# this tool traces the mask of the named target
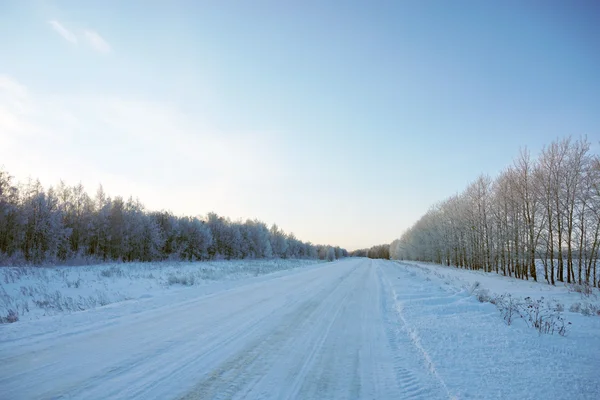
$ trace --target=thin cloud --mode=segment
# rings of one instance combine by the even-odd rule
[[[97,51],[101,53],[108,53],[111,51],[111,47],[102,36],[100,36],[97,32],[89,30],[85,30],[84,35],[89,44]]]
[[[53,29],[66,40],[72,43],[77,44],[78,41],[76,35],[63,26],[62,24],[55,20],[53,20],[48,21],[48,22]]]

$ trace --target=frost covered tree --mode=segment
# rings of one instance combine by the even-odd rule
[[[126,261],[183,260],[192,261],[209,259],[264,258],[278,257],[287,258],[332,258],[346,257],[347,252],[339,247],[317,246],[303,242],[291,234],[287,234],[275,224],[269,229],[266,224],[258,220],[234,221],[211,212],[204,217],[176,216],[167,211],[147,211],[140,200],[131,198],[126,201],[121,196],[109,197],[100,186],[92,198],[88,195],[81,184],[70,186],[61,181],[55,188],[44,189],[39,181],[31,180],[24,185],[15,184],[9,173],[0,168],[0,261],[2,265],[22,262],[36,264],[60,262],[76,263],[94,261]]]
[[[24,228],[24,236],[22,246],[22,250],[26,261],[36,263],[40,263],[47,259],[51,261],[56,260],[61,246],[64,246],[70,232],[62,225],[62,215],[58,207],[58,200],[52,187],[46,194],[39,181],[30,181],[25,188],[25,196],[23,200],[22,211],[25,223]]]
[[[209,226],[204,222],[196,218],[184,217],[179,220],[179,232],[178,247],[180,250],[181,259],[192,261],[208,259],[210,254],[209,251],[214,243],[213,237]]]
[[[257,220],[249,220],[244,224],[247,232],[247,238],[250,258],[271,258],[273,254],[270,241],[270,234],[267,225]]]
[[[333,247],[329,246],[327,246],[326,249],[326,255],[325,259],[328,261],[333,261],[336,259],[335,255],[335,251]]]
[[[397,240],[390,247],[391,258],[431,261],[465,268],[492,271],[523,279],[537,279],[537,262],[543,266],[545,280],[551,284],[561,281],[598,285],[595,273],[598,255],[600,224],[600,179],[598,156],[590,153],[590,143],[584,138],[577,140],[567,138],[553,142],[542,150],[538,158],[533,158],[527,150],[521,151],[511,166],[502,171],[495,180],[481,176],[460,193],[434,206]]]
[[[24,221],[19,204],[19,195],[18,188],[13,185],[11,176],[4,170],[0,168],[0,255],[4,255],[4,258],[9,259],[18,255],[24,232]]]
[[[377,245],[372,247],[367,250],[366,251],[366,256],[370,258],[377,259],[390,259],[390,255],[389,248],[390,250],[390,245],[384,244],[382,245]]]
[[[287,255],[288,244],[286,236],[284,232],[280,230],[278,226],[275,223],[270,230],[270,238],[271,248],[274,256],[279,257],[285,258]]]

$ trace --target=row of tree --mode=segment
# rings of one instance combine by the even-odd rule
[[[390,245],[386,244],[381,245],[377,245],[367,249],[361,249],[355,250],[350,253],[350,256],[355,257],[366,257],[374,259],[390,259]]]
[[[45,191],[39,181],[30,181],[25,184],[13,184],[13,178],[5,171],[0,168],[0,265],[23,263],[39,264],[90,261],[131,261],[231,259],[254,258],[317,258],[331,260],[347,256],[347,251],[338,247],[315,245],[301,241],[292,234],[287,234],[275,225],[269,228],[259,220],[235,221],[210,213],[204,218],[176,216],[166,211],[148,211],[138,200],[108,197],[100,187],[93,198],[88,195],[81,184],[72,187],[62,183]]]
[[[543,149],[537,158],[533,159],[527,150],[522,150],[511,166],[507,168],[495,179],[482,175],[462,192],[435,205],[398,239],[390,245],[391,258],[428,261],[472,269],[492,271],[519,278],[538,280],[536,265],[543,266],[545,280],[553,285],[556,280],[599,286],[596,272],[600,243],[600,157],[590,152],[590,143],[584,138],[575,141],[569,137],[552,143]]]

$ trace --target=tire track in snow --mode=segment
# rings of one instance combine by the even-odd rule
[[[308,376],[318,354],[322,348],[331,331],[331,329],[339,315],[342,308],[343,303],[347,298],[350,292],[346,292],[346,295],[332,308],[332,312],[327,313],[327,317],[331,318],[328,323],[325,323],[325,329],[317,338],[317,339],[311,348],[300,368],[295,380],[294,380],[290,391],[284,398],[290,399],[301,398],[299,395],[303,390],[303,386]],[[324,314],[322,320],[323,322],[328,321]]]
[[[388,332],[390,342],[394,350],[397,373],[397,381],[403,392],[403,398],[412,399],[430,399],[437,395],[430,386],[423,382],[423,378],[413,372],[415,366],[424,366],[429,374],[442,390],[444,397],[451,399],[455,399],[442,378],[438,373],[433,362],[426,349],[422,346],[418,332],[410,326],[403,313],[403,307],[393,286],[379,265],[378,272],[381,284],[387,294],[382,301],[382,307],[388,310],[388,317],[395,315],[395,320],[390,318]],[[416,365],[406,365],[407,347],[412,348],[422,361]],[[385,301],[391,299],[390,305]]]
[[[211,371],[192,391],[185,395],[181,399],[202,399],[206,398],[217,399],[225,399],[232,398],[267,366],[260,356],[268,354],[280,344],[287,334],[294,331],[305,322],[308,317],[314,313],[317,308],[318,304],[313,301],[308,301],[298,309],[287,314],[276,329],[267,335],[254,338],[241,350]]]
[[[332,291],[330,286],[325,287],[318,293],[307,294],[308,300],[303,302],[298,306],[286,311],[285,315],[273,322],[274,329],[252,339],[230,357],[215,367],[191,390],[186,393],[181,399],[223,399],[253,397],[248,395],[261,381],[265,372],[270,366],[273,356],[285,354],[285,348],[304,348],[312,346],[312,351],[305,355],[303,363],[293,375],[297,382],[302,374],[302,367],[310,364],[310,356],[318,350],[320,337],[313,333],[320,333],[324,326],[330,323],[341,303],[339,293],[344,291],[344,284],[357,268],[353,268],[349,273],[343,276]]]
[[[343,295],[332,309],[332,316],[328,318],[324,316],[324,327],[316,339],[311,352],[303,361],[301,372],[295,379],[295,385],[286,398],[330,398],[331,394],[335,392],[334,398],[343,398],[353,392],[357,394],[354,398],[360,397],[360,360],[357,353],[358,349],[353,349],[361,340],[348,325],[348,312],[356,318],[355,312],[356,301],[352,299],[353,295],[364,293],[364,284],[367,271],[362,268],[363,272],[348,279]],[[359,380],[347,385],[347,380],[342,381],[338,375],[340,371],[346,372]]]
[[[156,337],[146,345],[141,346],[143,350],[123,360],[119,364],[113,365],[82,382],[71,383],[68,387],[54,388],[51,393],[69,392],[71,396],[92,397],[99,396],[96,398],[125,396],[121,387],[117,386],[107,389],[106,381],[117,380],[124,375],[131,372],[140,365],[156,365],[149,372],[157,371],[160,367],[155,361],[172,353],[188,354],[190,355],[179,359],[184,366],[189,357],[198,357],[194,352],[199,343],[208,343],[208,349],[202,356],[210,355],[215,345],[209,345],[213,343],[226,344],[236,340],[241,340],[252,332],[259,328],[262,319],[258,319],[241,329],[237,329],[232,321],[235,321],[235,317],[244,314],[251,308],[266,302],[265,298],[257,303],[246,305],[231,315],[218,315],[216,319],[210,320],[210,324],[229,326],[228,333],[225,337],[213,332],[201,333],[192,342],[184,339],[197,329],[194,325],[188,325],[185,329],[166,335],[164,341],[156,341]],[[150,388],[146,385],[136,391],[135,386],[127,388],[127,397],[135,397],[142,394],[141,391],[146,391]],[[151,386],[169,378],[169,373],[159,380],[152,382]],[[158,343],[157,347],[151,348],[151,342]]]
[[[255,310],[256,317],[250,318],[245,318],[247,322],[250,321],[250,326],[239,326],[239,319],[233,318],[228,318],[225,326],[221,326],[213,335],[214,339],[208,346],[201,340],[197,340],[199,347],[208,349],[200,352],[191,351],[182,358],[176,360],[177,365],[173,368],[171,372],[151,381],[148,385],[140,385],[140,391],[136,392],[134,397],[147,398],[154,388],[158,388],[162,384],[172,379],[179,380],[186,379],[189,375],[189,371],[200,371],[205,370],[207,365],[212,365],[214,361],[222,358],[221,354],[229,348],[239,346],[240,342],[250,349],[256,342],[253,335],[259,334],[264,329],[264,325],[273,319],[281,318],[282,314],[289,315],[288,310],[306,302],[302,303],[304,296],[308,297],[311,293],[310,284],[305,288],[301,288],[299,292],[301,296],[278,304],[265,315],[258,306],[262,303],[249,303],[248,309]],[[223,330],[237,332],[237,334],[223,340],[222,334]],[[276,303],[278,293],[273,293],[268,299]],[[213,372],[213,378],[220,376],[217,372]],[[231,384],[227,390],[231,393]],[[313,279],[309,282],[317,281],[319,279]],[[319,293],[325,290],[320,288]],[[262,342],[268,341],[263,338]],[[229,330],[227,325],[231,326]]]

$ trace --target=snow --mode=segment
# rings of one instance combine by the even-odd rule
[[[600,388],[600,383],[597,371],[600,366],[600,318],[585,316],[565,310],[564,315],[570,323],[567,336],[551,335],[540,335],[522,321],[516,320],[510,327],[505,324],[499,312],[493,304],[479,302],[471,293],[474,283],[479,282],[479,290],[489,290],[490,295],[508,293],[515,297],[547,298],[567,304],[581,301],[581,295],[568,291],[566,287],[553,287],[548,284],[503,277],[493,274],[420,263],[398,263],[392,268],[385,268],[385,274],[393,284],[399,317],[404,323],[403,328],[414,340],[415,345],[423,349],[423,357],[451,394],[457,398],[500,398],[523,399],[556,398],[597,399]]]
[[[146,298],[174,291],[187,286],[206,286],[218,281],[231,281],[314,264],[321,261],[309,259],[261,259],[257,260],[244,260],[197,262],[111,263],[96,265],[69,267],[4,267],[0,268],[0,316],[5,317],[11,309],[19,313],[19,320],[31,320],[53,315],[81,311],[118,302]]]
[[[600,362],[600,318],[564,312],[573,323],[567,336],[541,335],[521,322],[507,326],[494,305],[477,301],[469,289],[475,279],[483,286],[500,293],[510,291],[520,296],[547,293],[565,300],[579,296],[562,288],[547,290],[542,285],[490,276],[431,265],[412,265],[381,260],[347,259],[338,262],[306,266],[266,275],[229,280],[225,274],[221,280],[173,290],[163,287],[136,298],[80,312],[64,313],[0,325],[0,398],[12,399],[63,398],[88,399],[240,399],[407,399],[490,398],[517,399],[540,398],[596,398],[600,387],[597,372]]]
[[[415,272],[430,278],[437,278],[436,281],[441,282],[446,289],[455,291],[472,290],[475,284],[479,291],[487,290],[492,297],[507,293],[520,298],[530,297],[536,300],[542,298],[563,305],[567,313],[575,304],[590,305],[600,311],[600,291],[596,288],[590,288],[593,294],[589,295],[574,292],[568,283],[556,282],[555,286],[546,283],[543,277],[543,270],[537,272],[539,281],[517,279],[492,272],[466,270],[453,267],[447,267],[429,263],[403,262],[401,264],[413,266]]]

